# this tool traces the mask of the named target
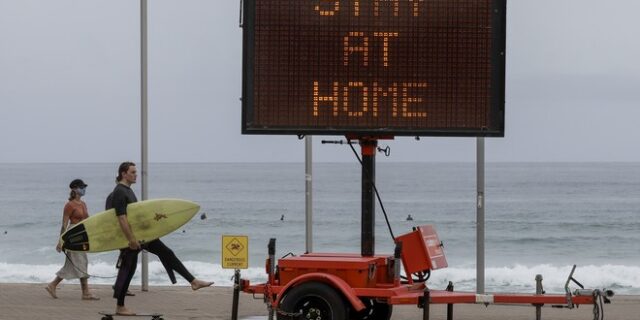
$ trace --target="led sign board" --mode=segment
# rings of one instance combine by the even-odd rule
[[[243,134],[403,135],[420,136],[504,136],[504,99],[506,0],[243,0]]]

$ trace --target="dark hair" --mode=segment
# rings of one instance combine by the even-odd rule
[[[76,195],[77,194],[75,190],[72,189],[70,192],[70,195],[68,200],[71,201],[75,199]]]
[[[136,166],[135,163],[131,162],[124,162],[122,163],[121,163],[118,169],[118,175],[116,179],[116,183],[119,183],[123,178],[123,173],[126,173],[129,169],[132,166]]]

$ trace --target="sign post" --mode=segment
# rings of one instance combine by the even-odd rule
[[[232,320],[237,320],[238,318],[239,295],[240,287],[240,269],[248,269],[248,236],[238,235],[222,235],[222,268],[227,269],[234,269],[234,286],[232,312]]]
[[[476,293],[481,294],[485,294],[485,143],[484,138],[478,136],[476,144],[477,145],[476,160],[477,189],[476,228]]]
[[[313,202],[312,197],[313,193],[312,186],[313,188],[312,179],[312,165],[313,161],[312,154],[313,145],[311,136],[306,136],[305,139],[305,241],[305,252],[309,253],[313,252]]]
[[[141,189],[143,201],[148,199],[148,39],[147,16],[147,0],[140,0],[140,32],[141,78],[141,168]],[[142,291],[148,291],[148,260],[148,252],[144,249],[141,254],[142,258],[141,265],[141,282]]]

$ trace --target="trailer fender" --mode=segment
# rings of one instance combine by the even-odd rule
[[[342,294],[356,311],[360,311],[365,309],[365,305],[356,294],[355,290],[351,287],[342,279],[334,275],[322,273],[308,273],[295,278],[287,283],[277,295],[277,305],[279,305],[281,300],[292,287],[305,282],[316,281],[328,284]]]

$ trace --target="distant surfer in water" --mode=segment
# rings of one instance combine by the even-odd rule
[[[64,266],[57,272],[54,280],[49,283],[45,288],[52,298],[57,299],[56,289],[61,280],[80,279],[83,300],[99,300],[99,298],[92,295],[88,287],[88,261],[86,253],[82,252],[67,251]],[[62,226],[60,231],[60,235],[76,224],[89,217],[86,203],[80,199],[85,194],[87,185],[80,179],[75,179],[70,183],[69,188],[71,189],[69,198],[63,210]],[[62,248],[59,241],[56,247],[57,252],[62,252]]]
[[[192,275],[175,255],[171,249],[158,239],[141,245],[137,240],[130,227],[127,216],[127,205],[138,201],[131,187],[137,181],[137,170],[134,162],[123,162],[118,169],[118,175],[116,179],[117,184],[113,191],[108,197],[106,203],[106,210],[114,208],[122,231],[125,235],[129,242],[129,247],[121,250],[119,261],[119,270],[114,289],[114,293],[113,297],[117,299],[116,314],[123,315],[135,315],[135,313],[125,307],[124,301],[130,283],[136,269],[138,253],[144,249],[158,256],[161,262],[167,271],[172,282],[175,284],[176,280],[173,271],[177,272],[190,283],[193,290],[196,290],[213,285],[213,282],[208,282],[197,279]]]

